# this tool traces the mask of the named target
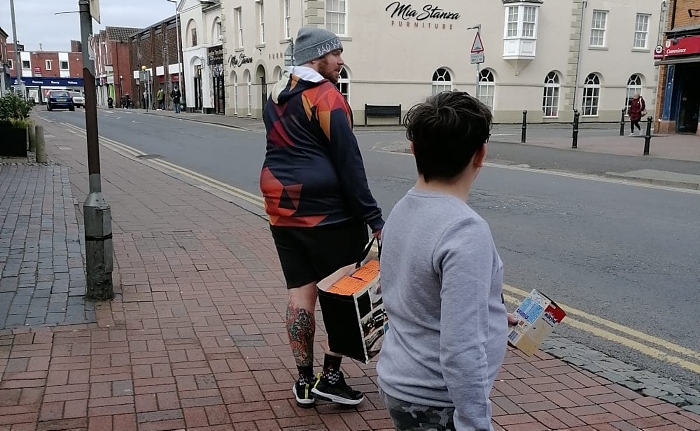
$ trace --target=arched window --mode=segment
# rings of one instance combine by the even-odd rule
[[[452,91],[452,79],[449,71],[443,68],[438,68],[434,73],[432,79],[432,94],[435,95],[441,92],[446,91]]]
[[[340,77],[338,82],[336,85],[338,89],[347,101],[349,100],[349,89],[350,81],[348,73],[346,68],[343,68],[340,73]]]
[[[248,116],[252,116],[253,94],[252,79],[250,73],[248,73],[247,76],[247,91],[248,89],[247,106]]]
[[[585,79],[583,88],[582,109],[582,116],[598,116],[600,98],[601,88],[599,75],[595,73],[591,73]]]
[[[627,84],[626,99],[626,105],[628,108],[631,104],[631,101],[635,93],[642,95],[643,84],[642,83],[642,78],[640,74],[634,74],[630,76]]]
[[[234,115],[238,116],[238,95],[239,91],[238,84],[238,79],[236,74],[234,72],[233,77],[233,97],[234,111]]]
[[[211,43],[215,45],[221,44],[223,42],[222,33],[222,26],[221,21],[219,17],[215,17],[212,28],[212,39]]]
[[[187,29],[184,36],[183,34],[185,47],[194,47],[198,45],[196,24],[194,20],[190,19],[187,25]]]
[[[559,75],[553,71],[546,76],[544,83],[543,104],[543,117],[548,118],[554,118],[558,117],[558,113],[560,92],[560,82]]]
[[[479,78],[479,83],[477,91],[479,100],[486,105],[492,110],[494,109],[495,95],[495,78],[492,70],[488,69],[484,69],[480,71]]]

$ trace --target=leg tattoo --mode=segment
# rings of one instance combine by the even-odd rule
[[[298,367],[313,367],[313,346],[315,331],[315,318],[313,313],[305,309],[296,306],[290,302],[287,309],[287,328],[290,344],[296,363]]]

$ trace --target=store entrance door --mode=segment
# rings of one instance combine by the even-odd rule
[[[681,79],[681,91],[680,106],[677,127],[677,133],[689,133],[696,134],[698,130],[698,123],[700,111],[700,86],[697,85],[697,78],[700,74],[700,63],[688,64],[678,68],[677,74]]]

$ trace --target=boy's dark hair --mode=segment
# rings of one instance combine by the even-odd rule
[[[475,155],[489,138],[493,116],[489,108],[477,99],[464,92],[443,92],[428,98],[425,102],[413,106],[404,117],[407,139],[412,143],[418,171],[427,182],[434,179],[450,180],[462,173]]]

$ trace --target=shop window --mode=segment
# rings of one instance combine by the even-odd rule
[[[546,76],[544,84],[543,105],[543,117],[548,118],[554,118],[558,117],[558,113],[560,94],[560,79],[558,73],[553,71]]]
[[[453,87],[451,75],[448,70],[442,68],[438,68],[434,73],[432,79],[432,94],[435,95],[441,92],[446,91],[452,91]]]
[[[608,11],[598,10],[593,11],[592,19],[590,41],[590,47],[606,47],[606,35],[607,23]]]
[[[340,73],[340,77],[338,82],[336,85],[339,91],[348,102],[349,100],[349,89],[350,81],[348,73],[346,68],[343,68]]]
[[[326,29],[340,36],[344,36],[347,35],[347,0],[326,0]]]
[[[488,69],[480,70],[479,78],[479,82],[477,90],[478,98],[480,101],[486,105],[493,111],[494,107],[495,99],[495,77],[492,70]]]
[[[595,73],[591,73],[586,77],[583,88],[583,98],[582,115],[591,117],[594,116],[598,116],[599,107],[601,90],[600,79],[599,75]]]
[[[626,97],[626,106],[629,107],[631,106],[631,101],[635,93],[642,95],[642,91],[643,87],[642,78],[640,74],[634,74],[629,77],[627,84]]]

